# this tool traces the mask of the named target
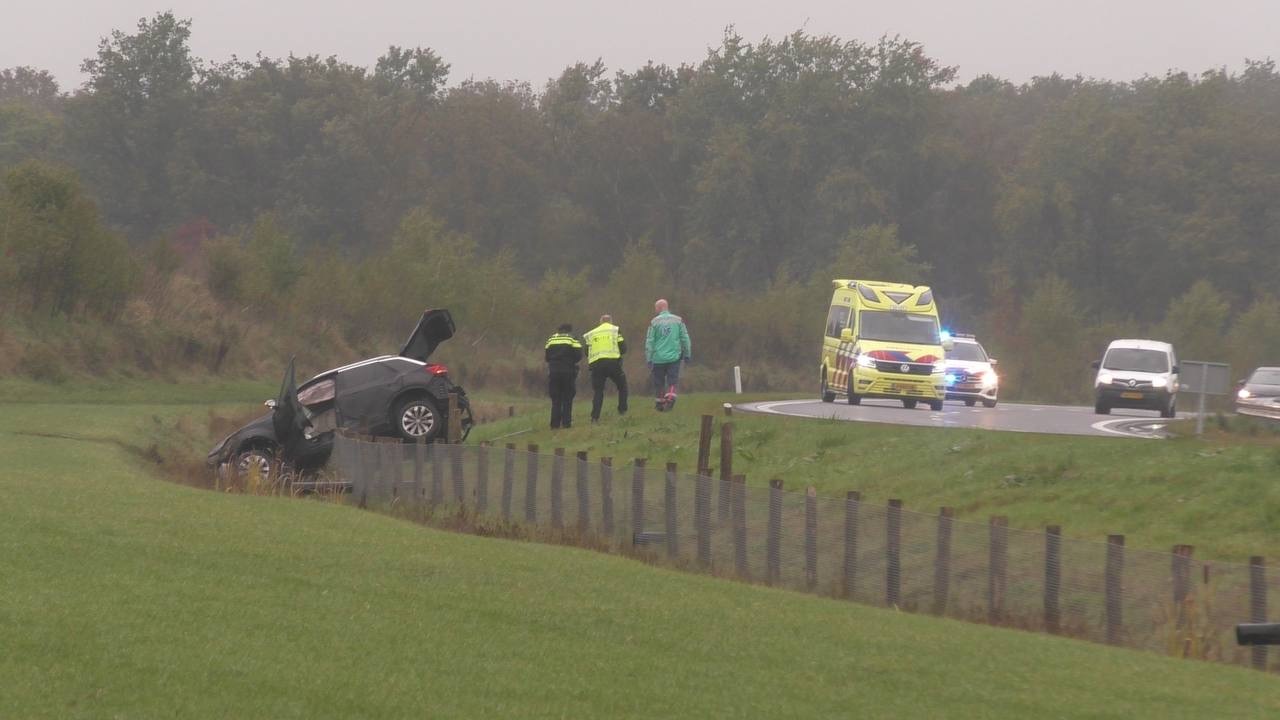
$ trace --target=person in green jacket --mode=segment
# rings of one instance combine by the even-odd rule
[[[670,312],[667,300],[660,299],[655,302],[656,316],[652,319],[647,333],[645,345],[646,362],[651,371],[655,393],[655,407],[658,411],[669,410],[675,405],[676,390],[681,362],[689,362],[691,358],[691,341],[683,320]]]

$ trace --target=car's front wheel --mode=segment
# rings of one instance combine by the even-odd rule
[[[248,478],[255,473],[260,481],[264,481],[270,477],[275,460],[275,454],[271,449],[258,446],[245,449],[236,454],[232,464],[236,477],[243,479]]]
[[[965,398],[964,403],[966,407],[974,407],[976,403],[976,400],[972,399],[966,399]]]
[[[428,399],[424,397],[411,398],[400,401],[394,411],[393,416],[397,433],[402,439],[407,441],[430,440],[439,434],[442,423],[442,419],[434,404]]]

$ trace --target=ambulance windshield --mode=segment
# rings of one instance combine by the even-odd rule
[[[859,314],[859,337],[864,340],[894,342],[928,345],[940,345],[940,339],[937,318],[931,315],[888,311],[863,310]]]

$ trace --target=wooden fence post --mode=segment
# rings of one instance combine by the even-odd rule
[[[537,518],[537,491],[539,464],[539,447],[535,444],[529,444],[527,448],[526,469],[525,516],[525,521],[531,525],[536,524]]]
[[[464,457],[464,447],[460,444],[452,444],[448,446],[451,459],[451,471],[453,488],[455,500],[461,505],[466,505],[466,499]]]
[[[483,514],[487,512],[489,473],[489,457],[492,447],[490,441],[482,441],[477,452],[476,469],[477,478],[476,495],[476,509],[478,514]]]
[[[1261,556],[1251,556],[1249,566],[1250,588],[1250,623],[1262,623],[1267,621],[1267,589],[1265,573],[1265,559]],[[1256,645],[1251,648],[1251,662],[1254,669],[1265,670],[1267,666],[1267,646]]]
[[[750,580],[750,573],[747,555],[747,527],[745,513],[745,475],[735,475],[731,483],[731,495],[733,533],[735,557],[735,568],[740,578]]]
[[[447,442],[451,444],[458,444],[461,440],[461,416],[458,395],[455,391],[448,393]]]
[[[1187,610],[1187,598],[1190,593],[1191,581],[1191,561],[1194,550],[1192,545],[1179,544],[1172,547],[1171,570],[1173,598],[1175,613],[1175,627],[1180,631],[1186,627],[1188,619]]]
[[[699,438],[699,446],[697,460],[697,474],[700,475],[709,473],[709,460],[713,430],[713,424],[714,420],[712,415],[702,415],[701,418]]]
[[[356,477],[351,479],[351,494],[356,497],[356,507],[363,509],[369,506],[369,449],[365,445],[365,437],[356,433],[356,467],[361,470],[356,473]]]
[[[933,590],[933,605],[932,612],[936,615],[945,615],[949,598],[949,587],[951,572],[951,553],[954,510],[950,507],[944,506],[940,508],[937,520],[935,560]]]
[[[890,607],[897,607],[900,603],[901,566],[900,561],[901,537],[901,519],[902,499],[889,499],[886,517],[886,605]]]
[[[431,486],[431,504],[436,507],[444,502],[444,495],[443,484],[444,480],[443,443],[435,442],[429,448],[432,475]]]
[[[768,518],[767,523],[766,552],[766,583],[773,586],[779,582],[781,561],[780,542],[782,515],[782,479],[772,479],[769,483]]]
[[[669,461],[666,466],[666,471],[664,492],[665,542],[668,557],[675,558],[678,554],[677,496],[677,464]]]
[[[718,516],[721,522],[730,516],[730,505],[731,485],[733,478],[732,471],[733,425],[730,421],[721,424],[720,466],[719,471],[720,484],[719,493]]]
[[[515,464],[516,445],[508,443],[505,448],[502,491],[501,498],[501,512],[504,520],[510,520],[512,507]]]
[[[611,538],[614,533],[614,509],[613,504],[612,457],[602,457],[600,461],[601,498],[602,512],[602,530],[605,536]]]
[[[1115,645],[1121,642],[1123,629],[1122,608],[1124,549],[1125,536],[1121,535],[1109,535],[1107,539],[1105,571],[1105,611],[1106,643]]]
[[[561,447],[553,449],[553,458],[551,476],[550,498],[551,514],[551,526],[558,530],[563,529],[563,480],[565,468],[565,449]]]
[[[992,624],[999,624],[1004,618],[1005,601],[1007,592],[1007,533],[1008,519],[1004,516],[992,516],[989,521],[989,561],[988,584],[988,621]]]
[[[806,589],[811,592],[815,590],[818,584],[817,557],[817,503],[816,488],[810,486],[806,489],[805,500],[805,573]]]
[[[588,460],[588,452],[579,450],[576,454],[577,463],[575,475],[578,504],[578,513],[577,526],[580,533],[584,534],[590,529],[590,508],[588,478],[589,473]]]
[[[848,491],[846,495],[844,525],[844,593],[846,598],[853,599],[855,595],[858,570],[858,539],[859,509],[861,494],[857,491]]]
[[[419,438],[414,444],[413,472],[414,498],[414,506],[416,507],[421,503],[424,487],[426,455],[426,443],[425,439]]]
[[[631,496],[632,534],[632,542],[635,543],[640,537],[644,531],[645,509],[644,491],[645,487],[645,470],[647,459],[643,458],[636,458],[633,462],[632,491]]]
[[[708,468],[702,468],[696,477],[695,494],[694,521],[697,538],[697,558],[701,567],[706,569],[711,567],[711,542],[710,521],[711,481]]]
[[[1056,635],[1060,630],[1061,553],[1061,528],[1057,525],[1050,525],[1045,528],[1045,554],[1043,610],[1045,631]]]
[[[662,502],[662,510],[666,525],[663,537],[667,547],[667,557],[676,557],[680,551],[680,527],[677,523],[676,489],[677,469],[675,462],[667,462],[667,474],[666,481],[663,485]]]

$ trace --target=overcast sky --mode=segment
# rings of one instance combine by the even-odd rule
[[[390,45],[433,47],[452,67],[451,84],[470,77],[525,80],[540,85],[572,62],[600,58],[612,69],[634,69],[648,60],[670,64],[699,61],[731,23],[749,40],[785,35],[797,29],[867,41],[892,33],[923,43],[929,55],[958,68],[963,81],[985,72],[1018,81],[1053,72],[1125,80],[1175,69],[1241,68],[1244,60],[1280,56],[1280,0],[962,0],[923,2],[904,0],[828,0],[751,2],[715,0],[510,0],[433,2],[429,0],[176,0],[161,4],[139,0],[13,0],[0,15],[0,68],[27,64],[53,71],[66,90],[81,85],[80,63],[112,29],[133,30],[138,18],[166,9],[193,20],[192,50],[198,57],[220,61],[232,56],[318,54],[368,66]]]

